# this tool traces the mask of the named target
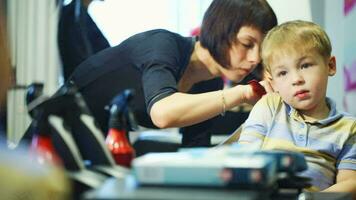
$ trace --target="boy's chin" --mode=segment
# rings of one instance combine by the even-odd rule
[[[303,105],[292,106],[297,110],[303,112],[313,112],[317,106],[318,105],[313,105],[315,104],[311,105],[310,104],[306,105],[305,104]]]
[[[316,105],[311,102],[307,102],[306,101],[302,102],[299,102],[287,103],[295,109],[297,110],[304,111],[308,111],[313,109]]]

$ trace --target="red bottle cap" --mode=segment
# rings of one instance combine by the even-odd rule
[[[252,88],[254,93],[260,96],[262,96],[266,94],[266,91],[264,87],[256,80],[252,80],[248,82],[249,86],[250,84]]]

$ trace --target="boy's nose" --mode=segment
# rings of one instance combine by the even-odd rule
[[[295,85],[299,85],[304,83],[304,79],[302,75],[300,73],[296,72],[294,73],[293,74],[292,84]]]

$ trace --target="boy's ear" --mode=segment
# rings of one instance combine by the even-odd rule
[[[275,85],[274,81],[273,80],[272,76],[269,72],[265,70],[263,76],[263,80],[268,81],[270,85],[271,86],[273,91],[276,92]]]
[[[272,75],[270,74],[271,73],[266,70],[264,70],[263,73],[263,80],[271,81],[272,79]]]
[[[336,60],[335,56],[331,56],[328,62],[329,74],[329,76],[332,76],[336,74]]]

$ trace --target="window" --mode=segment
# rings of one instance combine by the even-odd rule
[[[185,35],[189,35],[191,30],[199,26],[203,17],[205,11],[211,2],[211,0],[129,0],[106,0],[104,1],[93,1],[89,7],[89,13],[102,31],[112,46],[118,44],[125,39],[134,34],[147,30],[159,28],[165,29]]]

